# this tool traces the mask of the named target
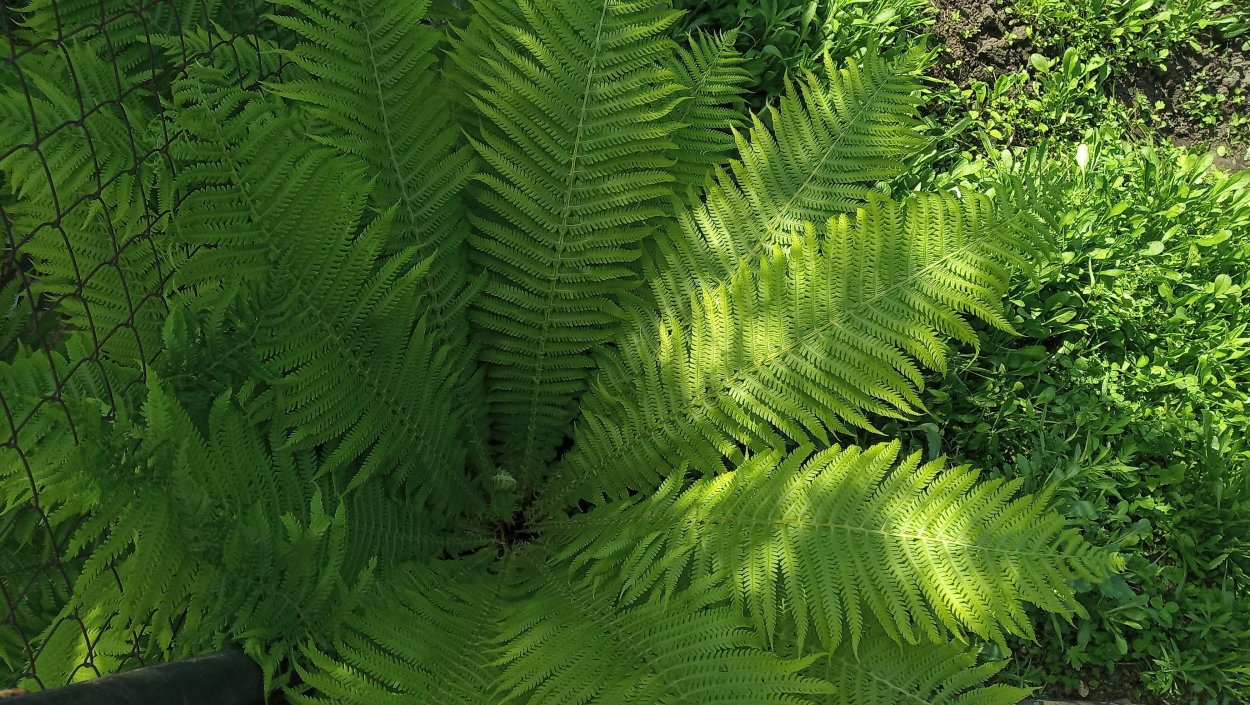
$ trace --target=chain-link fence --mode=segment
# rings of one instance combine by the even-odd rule
[[[39,358],[52,379],[48,388],[25,388],[13,374],[0,380],[0,546],[0,691],[18,684],[38,690],[159,661],[170,645],[153,641],[143,626],[117,625],[106,615],[83,613],[98,607],[74,603],[72,592],[84,564],[71,538],[82,516],[62,516],[31,466],[31,446],[49,443],[42,420],[55,413],[70,445],[91,440],[79,423],[80,413],[62,392],[85,378],[98,388],[105,419],[115,415],[129,385],[143,385],[158,344],[150,338],[151,322],[166,315],[164,289],[171,273],[162,255],[166,225],[179,204],[154,185],[173,182],[177,169],[169,149],[178,136],[167,117],[169,86],[190,64],[225,60],[268,67],[251,78],[264,80],[283,70],[282,58],[273,50],[285,42],[267,16],[273,7],[253,0],[31,0],[0,5],[5,43],[0,61],[0,212],[5,238],[0,280],[4,323],[0,330],[0,368]],[[139,364],[103,370],[118,350]],[[74,353],[62,354],[72,333]]]

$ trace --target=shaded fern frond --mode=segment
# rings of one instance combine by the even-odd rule
[[[494,692],[500,671],[494,651],[500,621],[508,607],[502,594],[504,577],[491,573],[488,562],[476,557],[460,561],[404,566],[378,584],[355,613],[347,618],[345,628],[331,644],[308,643],[294,666],[306,688],[287,695],[293,703],[338,703],[352,705],[363,703],[415,702],[445,705],[494,705],[499,701]]]
[[[1005,188],[996,203],[986,196],[915,196],[902,205],[875,197],[853,219],[845,214],[829,220],[823,237],[812,228],[757,261],[743,262],[727,280],[704,288],[685,306],[688,316],[640,317],[616,350],[605,355],[591,395],[585,399],[575,445],[560,467],[568,481],[583,483],[581,496],[623,496],[631,489],[646,491],[658,483],[664,470],[683,460],[702,472],[714,472],[723,457],[740,457],[742,446],[759,450],[783,446],[784,442],[830,441],[830,432],[844,433],[855,427],[876,431],[872,416],[905,417],[921,409],[922,369],[945,370],[947,337],[975,347],[978,339],[966,318],[975,317],[1008,329],[1000,307],[1013,270],[1027,267],[1027,257],[1043,249],[1038,218],[1017,202],[1025,197]]]
[[[190,655],[218,647],[223,636],[238,639],[271,670],[289,644],[333,623],[367,581],[367,570],[350,576],[344,572],[347,524],[343,508],[327,508],[312,479],[316,467],[309,454],[285,451],[277,428],[266,434],[255,421],[270,401],[219,398],[212,409],[206,434],[198,430],[173,398],[153,380],[144,406],[142,430],[117,428],[112,435],[124,440],[113,456],[83,457],[92,471],[76,470],[88,483],[83,500],[91,508],[65,549],[67,559],[88,550],[74,589],[74,605],[102,626],[112,620],[114,629],[147,627],[153,642],[170,656]]]
[[[163,296],[166,280],[184,254],[157,242],[168,223],[167,215],[154,208],[152,194],[163,167],[158,156],[151,155],[155,114],[149,103],[151,96],[136,76],[116,70],[91,46],[72,44],[62,53],[24,55],[21,73],[30,98],[19,86],[0,92],[0,118],[13,129],[0,137],[0,172],[17,201],[4,209],[12,221],[15,255],[30,257],[36,275],[31,290],[55,303],[72,330],[90,331],[98,347],[114,361],[147,362],[159,350],[160,330],[167,310]],[[32,122],[45,127],[47,133],[35,133]],[[127,91],[123,99],[113,97],[121,90]]]
[[[178,185],[183,200],[173,220],[172,235],[196,250],[195,259],[180,268],[174,281],[183,295],[198,298],[223,293],[228,297],[243,284],[264,279],[275,250],[302,237],[304,232],[332,227],[347,219],[354,204],[363,201],[367,188],[359,178],[344,183],[318,171],[332,163],[339,168],[356,166],[347,159],[331,162],[331,151],[301,137],[302,127],[299,115],[290,111],[273,98],[237,87],[237,67],[194,65],[173,87],[179,137],[169,148],[178,165]],[[345,186],[350,192],[339,196],[340,186]]]
[[[124,374],[110,369],[107,361],[93,362],[88,360],[92,342],[72,333],[66,345],[70,355],[20,348],[12,361],[0,363],[0,387],[5,415],[17,426],[17,434],[11,426],[0,433],[0,523],[28,509],[36,493],[53,526],[71,520],[81,512],[80,479],[64,476],[66,467],[73,465],[83,451],[82,446],[107,441],[96,436],[103,433],[103,419],[111,414],[123,424],[128,419],[133,400],[124,394],[129,370]]]
[[[703,186],[713,167],[721,165],[736,144],[732,131],[744,122],[740,106],[750,74],[741,66],[744,60],[735,47],[737,31],[732,30],[719,35],[706,33],[691,35],[687,45],[680,47],[668,66],[681,86],[683,101],[672,113],[671,118],[681,125],[672,135],[674,164],[671,170],[676,179],[674,188],[679,194],[684,187]]]
[[[757,455],[733,471],[684,486],[679,471],[650,499],[624,501],[569,520],[549,520],[542,527],[568,544],[561,557],[586,570],[599,589],[618,590],[624,603],[634,603],[655,590],[665,596],[683,593],[687,584],[726,572],[736,603],[744,606],[754,626],[773,641],[793,629],[800,645],[810,638],[832,650],[847,640],[857,646],[875,620],[893,638],[914,643],[970,633],[1002,644],[1005,635],[1033,636],[1026,605],[1033,604],[1063,616],[1082,611],[1068,582],[1075,579],[1102,580],[1119,565],[1118,559],[1085,543],[1047,504],[1047,497],[1018,496],[1021,480],[977,482],[979,474],[965,466],[948,468],[942,460],[922,464],[918,453],[900,461],[898,442],[863,449],[835,447],[812,455],[810,448]]]
[[[327,467],[339,469],[359,466],[353,485],[382,470],[396,483],[414,476],[409,489],[444,510],[446,501],[462,495],[442,489],[464,483],[464,450],[458,439],[461,419],[456,410],[459,364],[431,333],[420,294],[428,260],[417,265],[414,247],[384,258],[391,215],[383,214],[358,233],[369,188],[356,161],[300,140],[297,117],[284,111],[280,104],[220,83],[217,71],[196,72],[176,87],[184,102],[182,127],[187,135],[175,153],[186,163],[179,175],[188,191],[177,219],[179,237],[200,249],[180,274],[184,286],[247,296],[255,313],[254,349],[268,367],[295,444],[302,448],[328,444]]]
[[[376,0],[281,0],[278,4],[294,10],[297,16],[274,15],[272,21],[295,32],[300,42],[289,55],[309,77],[276,85],[277,92],[304,105],[326,125],[316,133],[318,140],[359,158],[376,182],[370,194],[379,211],[396,207],[396,222],[392,234],[396,248],[416,245],[419,259],[432,258],[431,271],[425,282],[429,304],[437,325],[465,326],[462,322],[449,323],[442,320],[462,307],[466,283],[466,254],[461,248],[467,231],[461,193],[472,174],[472,152],[451,124],[447,102],[440,94],[435,54],[441,35],[424,21],[429,2],[398,3]],[[463,339],[464,331],[457,331],[454,337]]]
[[[484,0],[474,18],[467,36],[496,38],[480,55],[465,58],[480,122],[474,144],[488,170],[481,175],[471,243],[479,263],[493,276],[472,316],[483,331],[483,359],[488,365],[489,398],[502,465],[534,474],[550,458],[571,421],[592,364],[588,351],[612,337],[621,314],[615,302],[635,279],[640,240],[649,234],[648,220],[661,215],[668,192],[672,123],[668,118],[681,88],[662,65],[674,46],[663,35],[677,15],[652,2],[558,0],[535,2],[524,0],[503,11],[500,0]],[[524,20],[520,25],[499,24],[512,16]]]
[[[830,692],[827,684],[800,674],[812,659],[784,659],[766,651],[717,583],[703,580],[669,601],[644,601],[624,610],[618,607],[607,594],[567,581],[566,577],[539,564],[515,587],[521,593],[506,614],[498,638],[503,669],[499,687],[509,702],[516,700],[537,704],[596,703],[611,705],[636,702],[705,705],[724,703],[802,703],[800,696]]]
[[[899,644],[879,633],[867,634],[855,654],[849,647],[844,647],[817,662],[812,670],[831,683],[836,689],[834,694],[817,701],[823,705],[897,705],[902,702],[929,705],[1015,705],[1025,701],[1032,691],[999,683],[985,684],[1006,666],[1004,661],[978,664],[975,654],[956,644],[921,643],[917,645]]]
[[[473,153],[451,120],[450,105],[442,94],[436,57],[442,35],[424,21],[429,2],[399,3],[382,0],[283,0],[298,16],[273,16],[274,22],[293,31],[301,40],[289,55],[309,76],[277,85],[277,92],[302,104],[324,124],[315,131],[317,140],[359,158],[374,185],[369,196],[377,211],[394,209],[395,221],[390,233],[387,251],[413,247],[419,260],[428,260],[428,273],[420,279],[431,331],[449,351],[463,383],[456,393],[466,419],[466,436],[480,471],[489,470],[484,392],[481,377],[469,370],[477,355],[469,347],[466,307],[481,283],[470,286],[465,241],[468,231],[463,190],[474,172]]]
[[[117,53],[116,58],[127,68],[134,68],[149,58],[146,49],[146,41],[151,35],[175,34],[199,25],[207,25],[216,20],[225,19],[221,0],[100,0],[31,0],[16,10],[19,27],[35,41],[54,39],[68,34],[81,41],[84,37],[82,30],[87,30],[85,38],[96,39],[102,37],[101,27],[107,34],[107,43]]]

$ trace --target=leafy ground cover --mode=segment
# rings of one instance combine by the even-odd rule
[[[1088,615],[1069,622],[1039,618],[1037,642],[1016,642],[1008,681],[1038,686],[1049,697],[1129,698],[1149,703],[1243,703],[1250,692],[1250,170],[1250,4],[1218,0],[828,0],[722,3],[688,0],[688,26],[739,30],[738,46],[748,55],[756,106],[775,94],[786,71],[809,65],[824,53],[851,57],[872,43],[897,54],[923,46],[934,93],[928,99],[932,147],[893,188],[979,186],[1008,171],[1060,189],[1056,256],[1012,295],[1012,323],[1019,335],[985,332],[986,344],[970,364],[933,381],[928,421],[896,429],[932,455],[946,454],[1023,482],[1029,491],[1049,491],[1070,522],[1130,556],[1128,570],[1119,578],[1080,594]]]

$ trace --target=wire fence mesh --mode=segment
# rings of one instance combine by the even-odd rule
[[[167,114],[169,85],[196,62],[251,61],[268,69],[258,75],[263,82],[286,67],[273,48],[286,42],[276,25],[265,18],[272,7],[256,0],[33,0],[20,3],[0,2],[0,23],[6,41],[0,61],[0,213],[5,239],[0,279],[4,324],[0,329],[0,363],[41,356],[52,373],[49,388],[31,389],[6,379],[0,386],[0,622],[0,690],[18,684],[41,689],[159,661],[171,645],[153,640],[144,625],[120,625],[71,599],[83,564],[70,540],[81,517],[61,517],[31,466],[31,446],[48,442],[42,418],[55,413],[75,445],[91,440],[64,390],[85,380],[100,388],[106,419],[114,415],[129,386],[143,384],[158,346],[150,333],[166,313],[165,289],[171,272],[161,240],[178,203],[152,184],[172,182],[178,173],[169,149],[177,137]],[[124,370],[103,369],[120,350],[140,364]],[[79,349],[72,355],[59,354],[71,332]]]

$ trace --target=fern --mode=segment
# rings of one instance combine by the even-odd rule
[[[913,74],[921,58],[910,54],[888,61],[869,53],[861,63],[836,69],[826,60],[824,77],[808,72],[789,86],[778,107],[769,107],[767,122],[755,115],[749,134],[737,136],[738,156],[726,170],[719,170],[703,201],[680,213],[673,237],[659,240],[660,262],[648,272],[657,301],[682,313],[701,287],[725,279],[742,261],[751,261],[809,225],[820,227],[833,215],[854,211],[874,193],[874,182],[902,173],[906,157],[918,151],[926,142],[916,129],[917,85]]]
[[[333,618],[350,597],[357,576],[344,574],[347,523],[343,507],[327,506],[311,479],[315,466],[309,457],[282,451],[280,438],[263,439],[254,425],[256,410],[247,413],[242,405],[254,402],[221,396],[213,406],[207,435],[201,435],[168,394],[152,384],[143,410],[147,430],[124,459],[114,460],[91,487],[91,512],[76,531],[69,550],[92,546],[75,587],[75,605],[89,606],[95,613],[115,613],[121,624],[152,625],[150,638],[167,650],[180,620],[192,628],[178,633],[181,653],[194,653],[219,646],[210,635],[229,630],[259,657],[277,644],[296,640]],[[280,650],[262,658],[271,663],[281,656]],[[218,542],[205,543],[204,535],[218,536]]]
[[[297,697],[296,702],[378,702],[398,696],[439,703],[534,702],[571,703],[636,701],[699,704],[741,702],[793,702],[796,695],[829,692],[828,685],[801,673],[814,659],[782,659],[765,651],[716,584],[705,582],[670,603],[648,602],[622,612],[605,598],[544,567],[539,560],[506,560],[496,575],[481,569],[469,576],[422,568],[408,569],[392,590],[379,596],[375,609],[365,611],[338,648],[348,659],[343,663],[314,650],[309,656],[316,669],[301,672],[304,681],[331,699]],[[415,617],[416,628],[384,622],[398,604]],[[450,581],[464,587],[453,592],[443,589]],[[417,663],[416,670],[398,664]]]
[[[429,272],[421,278],[431,330],[459,363],[460,393],[468,425],[467,440],[479,468],[489,467],[481,378],[471,372],[466,304],[475,293],[469,282],[467,254],[463,246],[467,232],[462,193],[475,168],[471,149],[460,140],[450,120],[449,103],[438,92],[434,51],[439,45],[439,34],[423,22],[428,3],[359,2],[311,3],[296,0],[286,3],[298,16],[275,16],[273,21],[296,32],[303,40],[290,55],[309,77],[279,84],[279,93],[308,106],[309,111],[327,125],[318,138],[358,157],[378,180],[369,197],[379,210],[394,208],[396,223],[391,229],[391,248],[415,247],[416,257],[429,262]]]
[[[467,278],[465,255],[460,249],[465,237],[464,212],[459,195],[472,174],[471,152],[450,128],[447,104],[438,94],[435,52],[440,36],[423,21],[429,3],[341,2],[335,3],[288,0],[282,3],[296,12],[296,17],[276,15],[273,21],[295,32],[302,40],[290,57],[307,73],[307,78],[277,85],[279,93],[305,105],[326,127],[317,138],[358,157],[378,180],[370,195],[380,211],[395,207],[397,223],[392,232],[396,247],[416,246],[419,259],[432,258],[434,264],[426,281],[429,306],[441,325],[459,327],[443,321],[464,298]]]
[[[164,229],[168,219],[149,204],[148,193],[160,178],[160,161],[144,151],[155,116],[135,75],[116,73],[91,45],[75,45],[61,55],[34,54],[23,66],[23,79],[31,95],[16,87],[0,92],[0,112],[7,124],[26,127],[6,135],[0,149],[0,171],[18,199],[13,209],[6,209],[16,231],[27,235],[13,245],[16,252],[29,258],[42,276],[35,279],[32,294],[51,298],[73,329],[90,331],[101,349],[115,360],[150,359],[159,348],[160,329],[167,311],[161,295],[165,280],[180,260],[180,253],[157,247],[147,233]],[[120,89],[126,90],[126,98],[113,102],[109,96]],[[32,130],[33,121],[50,129],[46,134]],[[82,125],[71,123],[82,115]]]
[[[720,165],[735,145],[731,129],[742,125],[742,112],[737,109],[749,75],[741,66],[743,61],[733,48],[738,32],[730,31],[720,35],[699,34],[690,36],[687,46],[679,47],[669,67],[682,88],[682,101],[670,116],[679,126],[672,135],[675,146],[671,170],[675,177],[674,188],[702,186],[713,168]]]
[[[374,592],[337,638],[331,652],[313,643],[304,646],[304,661],[298,672],[308,691],[291,697],[294,703],[370,703],[402,698],[456,705],[497,703],[492,693],[498,671],[491,643],[498,633],[504,602],[502,577],[491,574],[481,556],[452,564],[406,565]],[[395,609],[402,609],[409,617],[401,623],[394,620]]]
[[[368,191],[356,162],[310,144],[283,152],[268,148],[275,140],[293,143],[298,124],[278,105],[222,84],[220,76],[206,71],[204,81],[193,76],[174,88],[186,107],[182,114],[187,137],[175,152],[185,163],[181,176],[189,191],[178,215],[178,237],[199,252],[180,272],[180,284],[197,292],[243,292],[252,302],[255,346],[289,416],[290,442],[303,447],[333,443],[327,463],[336,469],[361,461],[355,485],[383,468],[400,484],[414,470],[453,485],[461,481],[464,450],[456,437],[458,428],[451,392],[458,384],[457,370],[429,329],[416,296],[429,265],[416,265],[414,247],[384,260],[381,253],[389,240],[390,214],[378,218],[357,234]],[[448,494],[430,494],[427,485],[418,493],[437,502]],[[346,187],[337,179],[339,174],[350,174]]]
[[[80,1],[65,2],[61,21],[82,23],[60,58],[48,4],[34,0],[21,13],[19,80],[4,79],[0,116],[33,129],[13,132],[0,157],[14,237],[7,260],[20,283],[0,288],[6,308],[21,296],[34,316],[4,328],[0,407],[10,431],[0,450],[0,579],[31,585],[0,613],[0,665],[30,688],[81,678],[84,653],[98,673],[119,668],[132,653],[161,660],[237,643],[263,665],[268,687],[295,702],[582,703],[1009,703],[1023,691],[988,683],[1002,664],[978,661],[973,643],[1031,636],[1035,613],[1075,614],[1074,582],[1100,580],[1121,566],[1118,557],[1083,542],[1040,495],[882,443],[862,450],[846,441],[925,414],[925,373],[949,368],[954,344],[976,350],[978,324],[1011,330],[1001,304],[1012,277],[1046,254],[1046,194],[1006,182],[991,193],[883,195],[924,140],[917,128],[919,56],[877,57],[798,76],[765,115],[742,115],[743,72],[732,34],[669,39],[677,15],[663,3],[622,0],[481,0],[449,25],[424,2],[282,0],[271,7],[278,38],[220,35],[257,18],[229,3],[174,2],[150,19],[168,36],[149,36],[118,18],[113,48]],[[59,582],[41,578],[39,565],[12,557],[56,558]]]

